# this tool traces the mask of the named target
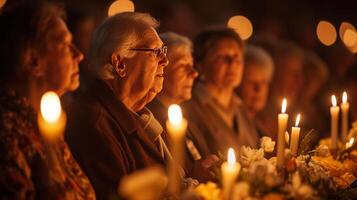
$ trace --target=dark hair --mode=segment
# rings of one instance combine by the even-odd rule
[[[59,6],[45,2],[41,0],[33,0],[29,1],[25,1],[12,5],[5,5],[4,9],[0,16],[0,26],[2,30],[0,32],[0,74],[1,80],[8,80],[13,78],[20,72],[21,74],[24,65],[28,64],[28,57],[30,52],[42,50],[46,43],[45,39],[51,27],[51,21],[57,17],[64,18],[64,12]]]
[[[193,53],[195,62],[201,62],[205,57],[209,49],[213,47],[216,43],[217,41],[228,38],[235,40],[240,48],[243,49],[243,42],[239,35],[232,29],[230,28],[224,27],[220,27],[222,28],[214,28],[208,29],[202,32],[195,38],[194,43],[194,51]]]

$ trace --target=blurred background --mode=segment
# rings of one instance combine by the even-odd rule
[[[102,22],[107,16],[123,11],[134,11],[150,13],[160,22],[159,32],[172,31],[186,36],[192,39],[202,30],[211,26],[229,26],[235,29],[247,44],[257,44],[265,48],[272,56],[276,66],[276,76],[272,82],[270,98],[276,100],[268,102],[267,107],[273,107],[281,104],[280,95],[274,95],[274,91],[283,91],[282,84],[288,90],[296,90],[291,100],[295,110],[305,110],[305,119],[309,121],[310,125],[316,127],[322,133],[328,133],[329,125],[329,108],[331,104],[331,95],[335,94],[340,102],[342,98],[342,92],[347,91],[350,106],[351,122],[357,120],[357,69],[356,65],[357,41],[357,33],[355,27],[357,23],[357,12],[356,1],[341,0],[337,1],[315,0],[115,0],[51,0],[63,4],[67,12],[67,22],[74,36],[74,42],[86,56],[89,48],[91,37],[96,26]],[[301,74],[295,74],[288,66],[294,60],[280,61],[283,55],[274,46],[282,41],[292,43],[304,52],[306,58],[301,58],[300,65],[304,66]],[[86,59],[81,64],[81,72],[85,74],[87,67]],[[288,44],[286,51],[295,51]],[[0,0],[0,6],[6,1]],[[16,1],[7,0],[9,4]]]

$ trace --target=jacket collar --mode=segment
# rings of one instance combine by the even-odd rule
[[[116,97],[113,90],[102,80],[95,80],[93,83],[94,90],[97,97],[100,101],[102,104],[113,117],[113,118],[117,120],[120,125],[124,130],[125,133],[130,134],[134,133],[137,129],[137,123],[138,123],[133,113]]]

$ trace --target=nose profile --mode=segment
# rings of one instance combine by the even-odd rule
[[[159,62],[159,65],[161,65],[165,68],[169,63],[169,62],[168,58],[166,54],[163,54]]]
[[[77,60],[79,61],[77,62],[81,62],[83,60],[84,56],[82,52],[73,44],[72,47],[74,56],[73,54],[73,57]]]

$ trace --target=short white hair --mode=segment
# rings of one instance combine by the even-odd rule
[[[187,53],[185,52],[192,53],[192,43],[189,38],[186,37],[175,33],[173,32],[166,32],[161,34],[160,33],[160,37],[163,42],[168,48],[168,56],[169,60],[174,58],[181,53]]]
[[[247,71],[246,69],[253,67],[258,68],[265,71],[269,78],[269,80],[271,80],[274,72],[274,65],[273,60],[269,53],[262,48],[258,46],[252,45],[247,45],[244,54],[244,62],[245,70],[243,71]]]
[[[142,41],[144,30],[148,28],[157,28],[159,25],[158,21],[146,13],[130,12],[123,12],[108,18],[98,27],[94,33],[89,53],[89,67],[94,76],[101,79],[115,79],[115,72],[110,62],[111,55],[116,52],[123,57],[130,57],[130,53],[128,49],[132,48]]]

